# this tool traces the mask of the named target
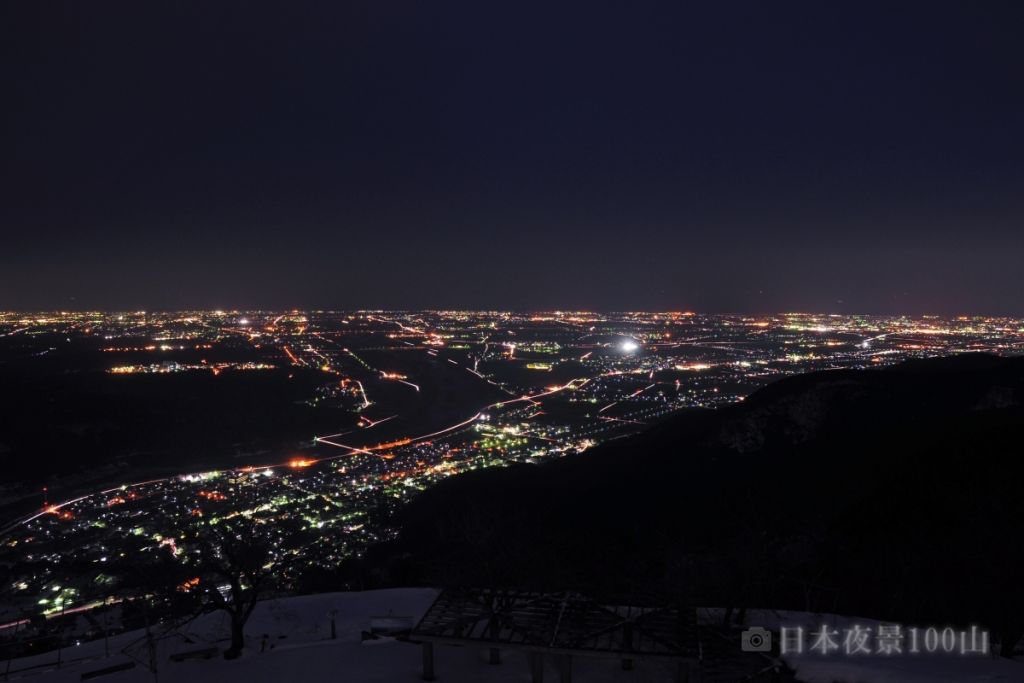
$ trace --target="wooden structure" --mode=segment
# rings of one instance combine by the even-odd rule
[[[541,683],[544,675],[544,657],[553,657],[558,664],[561,683],[571,682],[573,658],[594,657],[619,660],[624,669],[631,670],[634,660],[654,658],[675,663],[676,680],[681,683],[689,680],[699,658],[695,611],[677,606],[647,606],[609,604],[570,593],[557,594],[495,589],[447,589],[442,591],[410,635],[411,640],[421,643],[423,658],[423,679],[434,680],[434,644],[476,645],[489,649],[491,664],[499,663],[502,650],[519,651],[527,655],[534,683]]]

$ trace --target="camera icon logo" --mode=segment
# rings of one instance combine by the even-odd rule
[[[771,651],[772,647],[772,636],[771,632],[761,627],[752,627],[741,632],[741,651],[748,652],[767,653]]]

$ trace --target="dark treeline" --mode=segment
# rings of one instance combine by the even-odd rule
[[[1009,648],[1024,634],[1024,590],[1020,578],[1024,499],[1021,474],[1024,432],[1024,359],[974,355],[907,363],[887,370],[824,372],[782,380],[729,409],[681,416],[635,437],[541,466],[520,466],[461,475],[426,492],[404,512],[401,540],[374,553],[360,570],[364,583],[498,585],[687,601],[691,604],[826,611],[919,624],[983,624]]]

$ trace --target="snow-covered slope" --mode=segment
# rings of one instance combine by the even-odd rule
[[[388,639],[361,641],[361,631],[368,630],[371,617],[388,615],[420,618],[437,595],[434,589],[410,588],[363,592],[326,594],[265,601],[258,606],[247,627],[248,648],[240,660],[226,661],[218,655],[207,659],[170,660],[172,654],[226,646],[227,627],[219,614],[206,615],[179,630],[164,635],[156,640],[155,658],[159,683],[320,683],[369,683],[419,680],[421,652],[417,646]],[[935,658],[895,659],[865,657],[854,659],[831,658],[790,659],[800,679],[812,683],[981,683],[1024,681],[1024,664],[1007,660]],[[49,683],[78,682],[84,673],[135,660],[135,668],[94,678],[98,683],[151,683],[155,676],[146,666],[151,657],[144,630],[112,637],[107,645],[101,640],[63,650],[61,667],[57,669],[55,652],[11,662],[10,679]],[[472,648],[438,647],[435,654],[437,679],[454,683],[507,683],[531,680],[525,656],[505,652],[501,666],[488,665],[486,652]],[[580,660],[573,665],[573,680],[582,683],[672,681],[672,669],[655,663],[639,662],[633,672],[622,671],[614,660]],[[780,623],[820,623],[821,618],[797,613],[750,613],[750,620],[772,628]],[[559,680],[553,664],[549,662],[545,680]],[[336,620],[337,639],[330,639],[332,611]],[[843,623],[842,618],[829,617],[835,625]]]
[[[240,660],[226,661],[220,657],[172,662],[170,654],[195,651],[214,645],[227,646],[227,625],[219,614],[206,615],[174,634],[160,639],[155,650],[159,683],[339,683],[370,683],[420,680],[421,652],[417,645],[386,639],[361,642],[361,632],[369,629],[370,617],[390,615],[420,618],[435,598],[436,590],[411,588],[297,597],[259,603],[247,626],[247,650]],[[142,631],[111,637],[109,658],[105,658],[102,639],[63,651],[64,666],[56,670],[54,653],[12,662],[13,679],[36,680],[46,683],[79,682],[81,674],[135,659],[139,662],[135,668],[94,678],[98,683],[152,683],[154,676],[145,666],[150,654]],[[487,664],[487,652],[472,648],[438,647],[435,656],[435,668],[439,681],[474,683],[506,683],[531,680],[525,656],[505,652],[501,666]],[[639,662],[634,672],[622,672],[615,661],[575,662],[572,679],[581,683],[672,681],[672,668]],[[336,611],[337,640],[330,640],[331,611]],[[549,662],[546,680],[558,680],[558,671]]]

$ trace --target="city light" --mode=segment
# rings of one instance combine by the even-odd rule
[[[253,434],[229,434],[233,447],[207,463],[216,469],[108,486],[39,508],[10,528],[0,544],[0,562],[23,557],[9,583],[25,596],[58,580],[54,557],[106,564],[129,537],[183,559],[186,540],[201,530],[240,517],[256,522],[259,535],[283,559],[282,580],[287,583],[311,567],[334,566],[395,535],[394,514],[418,493],[444,479],[463,472],[559,458],[638,431],[683,409],[731,406],[777,378],[816,370],[889,366],[908,359],[972,352],[1010,353],[1024,351],[1024,323],[1016,319],[973,317],[958,319],[791,314],[752,317],[632,313],[517,314],[447,311],[395,314],[350,312],[336,314],[247,312],[250,329],[269,330],[259,340],[237,327],[237,316],[197,312],[171,314],[77,313],[31,316],[0,313],[0,334],[14,333],[31,343],[33,329],[54,330],[95,353],[104,380],[121,385],[133,382],[211,382],[217,386],[244,379],[256,406],[286,386],[290,410],[305,416],[291,443],[286,435],[260,436],[263,425],[251,423]],[[110,597],[105,583],[82,583],[61,597],[61,608],[78,609]],[[52,480],[46,498],[59,500],[60,480]],[[46,598],[39,611],[54,610],[52,592]],[[159,453],[161,439],[153,438],[152,452]],[[92,336],[105,340],[90,347]]]

